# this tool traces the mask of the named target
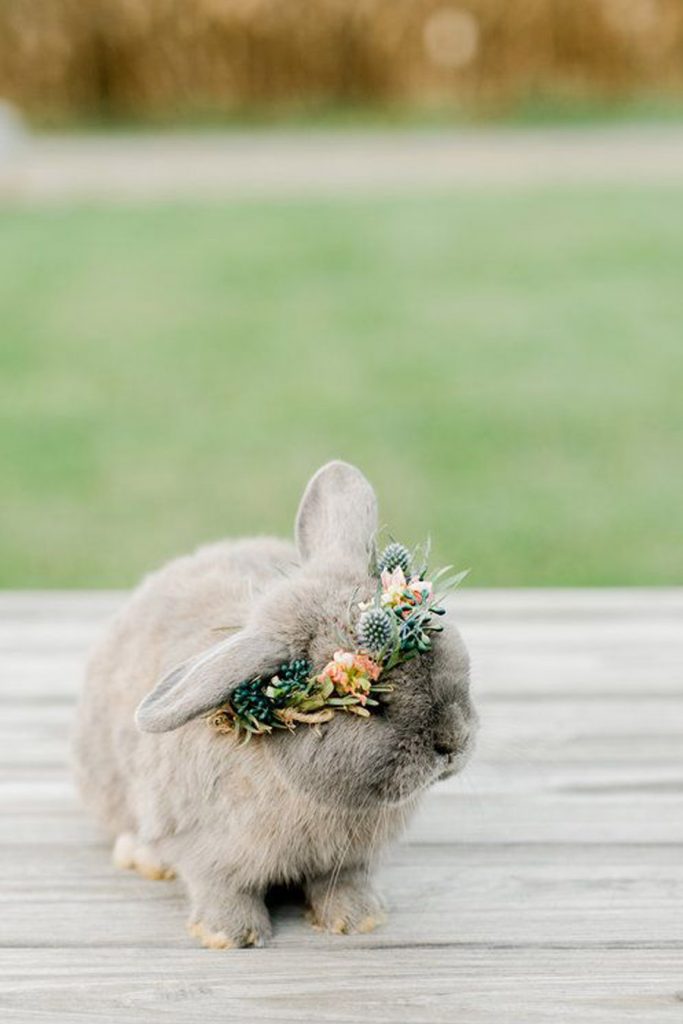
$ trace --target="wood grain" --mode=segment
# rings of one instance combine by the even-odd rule
[[[120,593],[0,593],[0,1018],[9,1024],[99,1022],[301,1021],[454,1022],[466,1024],[546,1024],[550,1020],[603,1024],[629,1020],[655,1024],[683,1020],[683,589],[578,591],[469,591],[456,594],[451,607],[471,650],[482,728],[476,760],[463,776],[434,787],[401,844],[389,853],[379,875],[392,911],[387,925],[371,935],[342,938],[323,937],[308,929],[296,897],[274,907],[274,944],[266,950],[213,953],[197,949],[184,932],[185,907],[178,883],[148,883],[110,867],[107,840],[80,810],[68,771],[68,735],[86,652],[104,621],[122,603]]]
[[[558,944],[566,945],[683,943],[680,912],[683,894],[680,850],[673,846],[637,846],[563,844],[426,846],[399,845],[379,871],[379,883],[392,909],[389,923],[372,934],[347,938],[343,948],[403,947],[417,941],[436,946],[486,943],[492,946]],[[148,883],[133,874],[119,872],[110,865],[107,847],[55,841],[49,845],[19,844],[0,852],[0,913],[4,943],[14,946],[89,947],[134,945],[158,948],[192,948],[193,943],[184,932],[186,910],[179,883]],[[274,908],[275,947],[316,949],[323,940],[304,922],[299,898]],[[149,913],[139,913],[145,903]]]
[[[81,1024],[85,1021],[127,1024],[234,1022],[315,1021],[324,1024],[354,1024],[371,1020],[377,1024],[549,1024],[618,1024],[623,1021],[653,1024],[680,1022],[683,1009],[679,950],[594,947],[588,949],[460,947],[434,950],[414,944],[401,948],[343,951],[331,940],[318,950],[305,950],[305,961],[292,950],[235,951],[225,956],[201,950],[150,950],[138,947],[86,950],[35,949],[29,959],[21,949],[7,952],[0,1004],[5,1024],[25,1024],[35,1021]]]

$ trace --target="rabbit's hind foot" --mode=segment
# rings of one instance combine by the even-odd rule
[[[144,878],[148,880],[164,880],[173,879],[175,875],[174,869],[163,863],[152,845],[145,843],[141,843],[133,833],[128,832],[119,834],[113,847],[112,860],[114,865],[123,870],[134,870]]]

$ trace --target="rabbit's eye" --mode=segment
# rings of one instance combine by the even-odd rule
[[[376,692],[373,696],[378,703],[377,707],[373,709],[374,713],[379,714],[383,714],[391,704],[393,700],[393,694],[391,690],[386,692]]]

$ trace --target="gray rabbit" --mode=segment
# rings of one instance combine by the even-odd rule
[[[336,933],[369,932],[383,919],[383,905],[370,880],[378,850],[401,831],[425,788],[460,769],[470,754],[477,720],[469,697],[467,652],[448,616],[430,651],[390,670],[391,692],[382,695],[381,707],[367,719],[340,713],[322,727],[301,726],[244,742],[210,728],[206,715],[226,702],[239,682],[273,672],[283,661],[305,657],[317,666],[327,663],[339,645],[339,630],[351,604],[373,593],[376,583],[367,570],[378,523],[375,493],[358,468],[336,460],[321,468],[307,485],[296,520],[296,545],[265,538],[212,544],[173,561],[144,580],[111,625],[90,660],[76,725],[75,762],[82,796],[115,839],[114,863],[156,880],[180,875],[190,897],[189,931],[209,948],[227,948],[263,945],[272,932],[263,896],[274,883],[302,885],[313,926]]]

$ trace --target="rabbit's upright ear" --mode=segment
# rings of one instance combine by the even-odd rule
[[[373,488],[363,474],[356,467],[341,461],[334,461],[325,465],[311,478],[302,498],[296,521],[296,540],[302,558],[320,558],[359,562],[367,566],[377,528],[377,501]]]
[[[235,636],[215,645],[199,655],[178,666],[160,680],[155,687],[142,701],[136,711],[136,722],[140,730],[146,732],[164,732],[174,730],[194,718],[226,702],[231,692],[239,682],[274,672],[279,664],[287,659],[287,651],[272,641],[247,632],[240,632]]]

